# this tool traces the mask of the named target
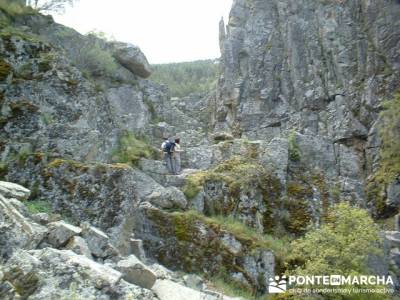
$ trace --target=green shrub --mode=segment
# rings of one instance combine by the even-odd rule
[[[52,211],[52,207],[50,202],[45,200],[29,200],[31,201],[24,202],[29,212],[33,214],[38,213],[49,213]]]
[[[75,63],[79,68],[95,77],[106,76],[112,76],[117,69],[117,65],[114,59],[110,53],[102,49],[98,45],[88,45],[81,48],[79,53],[75,59]]]
[[[137,164],[140,158],[156,158],[158,152],[150,146],[146,141],[139,139],[131,132],[125,132],[121,134],[119,139],[117,148],[113,150],[112,157],[112,161],[115,163],[125,163],[133,165]]]
[[[83,74],[87,74],[89,78],[90,77],[102,77],[100,76],[112,77],[117,70],[118,69],[118,65],[111,53],[104,49],[105,41],[103,41],[92,33],[90,33],[79,49],[78,53],[73,57],[73,61],[76,66],[81,70]],[[62,40],[74,35],[74,33],[67,30],[66,31],[58,32],[59,38]]]
[[[296,141],[296,132],[293,131],[289,133],[288,138],[289,156],[290,160],[295,161],[295,162],[300,160],[301,156],[301,154],[300,149]]]
[[[343,202],[336,205],[329,210],[326,221],[320,228],[314,229],[307,233],[304,237],[292,242],[292,248],[289,261],[291,261],[292,269],[288,271],[288,275],[335,274],[346,276],[352,275],[353,276],[369,274],[371,271],[368,264],[369,255],[383,256],[383,252],[382,241],[379,234],[379,228],[374,222],[366,210],[350,206],[348,203]],[[340,297],[332,299],[355,299],[354,298],[344,298]],[[330,295],[326,295],[327,299],[331,299]]]

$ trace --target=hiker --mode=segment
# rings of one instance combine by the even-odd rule
[[[173,161],[176,174],[180,174],[181,170],[181,158],[180,153],[183,152],[180,145],[180,138],[176,138],[175,141],[175,147],[173,155]]]
[[[170,141],[169,138],[165,138],[164,141],[161,146],[161,149],[163,153],[163,157],[164,163],[168,170],[171,174],[175,174],[174,161],[173,163],[172,157],[174,152],[175,144],[175,143]]]
[[[163,143],[161,145],[161,150],[164,154],[164,151],[166,144],[167,143],[169,139],[167,138],[163,138]],[[164,160],[164,156],[163,154],[163,158]]]

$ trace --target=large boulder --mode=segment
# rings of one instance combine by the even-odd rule
[[[91,251],[90,250],[86,242],[82,237],[78,236],[73,236],[65,247],[65,249],[71,250],[76,253],[82,255],[83,255],[91,259],[92,259]]]
[[[71,225],[63,221],[59,221],[57,222],[53,222],[48,225],[49,231],[49,233],[47,237],[47,242],[56,248],[64,246],[73,236],[78,235],[82,232],[81,228]]]
[[[152,71],[148,62],[145,56],[140,49],[140,48],[134,45],[120,42],[113,42],[112,46],[114,50],[113,53],[114,58],[122,65],[134,74],[144,78],[150,77]]]
[[[86,242],[91,252],[95,257],[104,258],[112,257],[118,255],[118,252],[113,245],[111,245],[109,238],[104,232],[94,227],[87,223],[83,225],[82,235]]]
[[[134,255],[130,255],[129,257],[118,262],[117,269],[123,274],[123,278],[128,282],[132,283],[147,289],[151,289],[158,277],[149,269]]]

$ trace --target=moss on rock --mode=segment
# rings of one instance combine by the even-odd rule
[[[400,93],[399,91],[392,101],[388,101],[384,103],[384,109],[381,114],[381,126],[378,128],[382,143],[380,151],[380,158],[379,167],[373,175],[369,177],[366,188],[367,200],[375,210],[374,215],[378,219],[391,217],[399,212],[399,208],[392,205],[387,201],[388,199],[387,190],[388,186],[400,180]]]
[[[240,190],[244,189],[250,185],[256,185],[263,189],[270,189],[271,187],[275,188],[280,185],[279,180],[274,180],[268,171],[260,165],[257,161],[238,157],[234,157],[223,162],[210,170],[197,172],[189,176],[186,184],[183,189],[185,194],[189,199],[193,199],[202,188],[203,185],[208,181],[221,181],[225,183],[229,190],[230,196],[237,197]]]
[[[289,241],[278,240],[258,233],[253,229],[233,218],[221,217],[207,217],[195,211],[179,212],[170,213],[156,209],[149,208],[145,210],[145,214],[150,221],[153,233],[165,242],[158,244],[157,249],[154,254],[159,261],[169,267],[176,268],[189,272],[198,272],[210,274],[216,274],[223,269],[229,274],[236,273],[242,273],[250,285],[250,289],[260,285],[252,275],[247,273],[245,265],[245,257],[249,257],[261,250],[272,251],[279,257],[277,260],[283,261],[283,251],[288,249]],[[229,246],[224,241],[228,234],[242,246],[235,250]],[[153,239],[148,240],[144,239],[146,248],[153,249],[156,245],[152,245]]]
[[[26,299],[35,292],[39,285],[39,279],[37,275],[33,271],[26,273],[20,268],[16,267],[10,270],[9,270],[4,274],[3,281],[7,281],[11,283],[14,287],[16,292],[20,295],[22,299]]]
[[[12,70],[12,68],[10,64],[4,60],[5,59],[0,58],[0,81],[3,81],[7,79]]]
[[[84,172],[88,170],[89,168],[89,166],[77,161],[71,160],[60,159],[56,159],[54,160],[47,165],[48,169],[58,168],[63,165],[67,166],[70,170],[75,171],[79,171]]]
[[[287,186],[287,190],[288,200],[285,204],[285,208],[286,208],[289,214],[289,218],[285,223],[285,227],[288,232],[296,234],[304,234],[307,230],[307,228],[312,220],[312,217],[310,209],[310,205],[308,201],[313,195],[312,187],[310,185],[300,182],[289,182]]]
[[[140,139],[131,132],[125,130],[119,137],[118,145],[113,151],[111,160],[115,163],[123,163],[133,165],[137,165],[141,157],[142,158],[157,158],[158,152],[149,145],[144,139]]]

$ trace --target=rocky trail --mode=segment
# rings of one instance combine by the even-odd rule
[[[291,257],[293,245],[330,221],[333,207],[343,202],[368,212],[367,216],[379,227],[381,256],[363,252],[369,273],[393,277],[396,294],[400,289],[400,239],[399,220],[400,198],[399,130],[400,36],[400,4],[396,1],[327,1],[235,0],[227,24],[221,21],[219,73],[215,87],[207,93],[171,99],[168,87],[152,82],[151,67],[138,46],[103,39],[93,35],[82,35],[25,6],[14,9],[0,1],[0,299],[86,299],[191,300],[268,299],[269,278],[284,274],[305,263],[303,257]],[[181,137],[183,174],[170,176],[161,160],[158,149],[164,137]],[[363,269],[349,270],[360,274]]]

